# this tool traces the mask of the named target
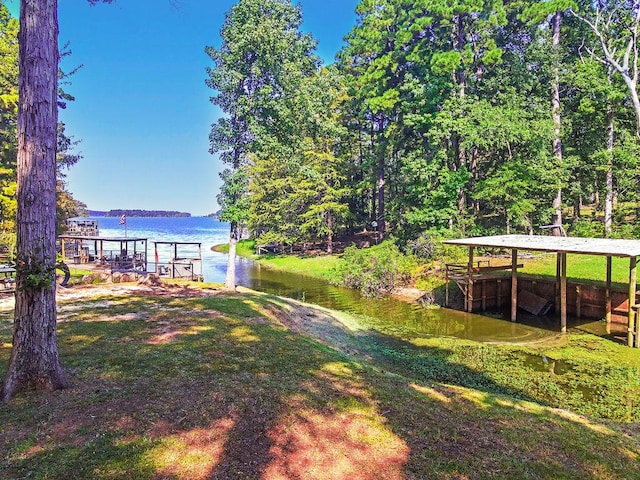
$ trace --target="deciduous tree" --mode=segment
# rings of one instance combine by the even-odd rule
[[[317,60],[312,54],[315,43],[310,36],[300,31],[301,11],[287,0],[240,0],[227,14],[221,31],[222,43],[221,48],[207,47],[206,51],[214,63],[214,67],[208,69],[209,77],[206,83],[217,92],[212,101],[226,114],[213,125],[210,137],[211,153],[217,154],[228,167],[222,174],[224,185],[221,191],[222,218],[231,222],[229,258],[225,286],[235,290],[235,246],[240,228],[249,218],[250,214],[246,188],[249,180],[260,189],[269,180],[267,176],[261,176],[259,169],[248,170],[251,165],[259,161],[280,162],[292,156],[301,137],[296,132],[298,118],[292,114],[296,89],[303,77],[314,72]],[[265,201],[253,194],[253,203]],[[278,171],[276,164],[270,173]]]

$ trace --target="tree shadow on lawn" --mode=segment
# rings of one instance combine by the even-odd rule
[[[70,312],[60,325],[60,350],[64,364],[73,377],[74,388],[46,396],[27,394],[0,408],[0,452],[0,476],[8,478],[177,478],[250,479],[293,478],[316,479],[484,478],[602,478],[639,478],[638,446],[620,439],[602,425],[484,392],[502,391],[504,387],[461,365],[447,365],[447,352],[423,349],[423,353],[441,357],[441,369],[451,368],[452,382],[459,375],[485,387],[477,392],[453,386],[432,385],[409,369],[397,368],[402,375],[389,373],[386,352],[416,347],[372,331],[353,331],[329,315],[266,296],[246,295],[183,300],[171,299],[136,300],[126,308],[91,313],[91,305]],[[4,372],[9,349],[0,349],[1,364]],[[325,345],[299,333],[322,339]]]

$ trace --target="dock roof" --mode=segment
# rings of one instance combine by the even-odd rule
[[[100,236],[80,235],[60,235],[58,238],[66,240],[79,240],[94,241],[117,242],[128,242],[147,241],[147,238],[137,237],[104,237]]]
[[[600,255],[622,257],[635,257],[640,256],[640,240],[614,239],[571,237],[541,236],[531,235],[498,235],[494,236],[474,237],[461,239],[445,240],[445,244],[468,246],[505,248],[523,250]]]

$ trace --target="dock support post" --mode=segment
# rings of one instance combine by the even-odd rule
[[[612,276],[612,257],[607,255],[606,260],[606,289],[605,293],[606,311],[605,322],[606,320],[606,333],[611,335],[611,328],[612,306],[611,290]]]
[[[445,264],[445,307],[449,308],[449,280],[448,269]]]
[[[629,278],[629,290],[628,323],[628,346],[640,346],[637,338],[635,338],[635,323],[636,321],[634,307],[636,299],[637,281],[637,259],[634,255],[630,257]]]
[[[511,321],[515,322],[517,317],[517,249],[512,249],[512,257],[511,280]]]
[[[561,332],[566,334],[567,330],[567,261],[566,252],[559,252],[560,260],[560,314]]]
[[[560,313],[561,299],[560,285],[561,283],[561,256],[559,252],[556,255],[556,282],[554,286],[555,298],[555,310],[558,315]]]
[[[576,297],[576,305],[575,303],[576,309],[576,318],[579,319],[581,318],[581,287],[582,286],[578,285],[575,287]]]
[[[486,313],[487,307],[486,286],[486,281],[481,279],[482,304],[482,311]]]
[[[468,263],[467,288],[467,310],[470,314],[473,310],[473,280],[472,275],[474,255],[474,246],[469,246]]]

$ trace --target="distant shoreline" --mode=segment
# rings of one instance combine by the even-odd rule
[[[88,213],[90,217],[120,217],[124,215],[128,217],[158,217],[162,218],[166,217],[173,218],[184,218],[191,217],[191,213],[174,211],[154,210],[142,210],[138,209],[134,210],[128,210],[116,209],[118,210],[98,211],[89,210]]]

